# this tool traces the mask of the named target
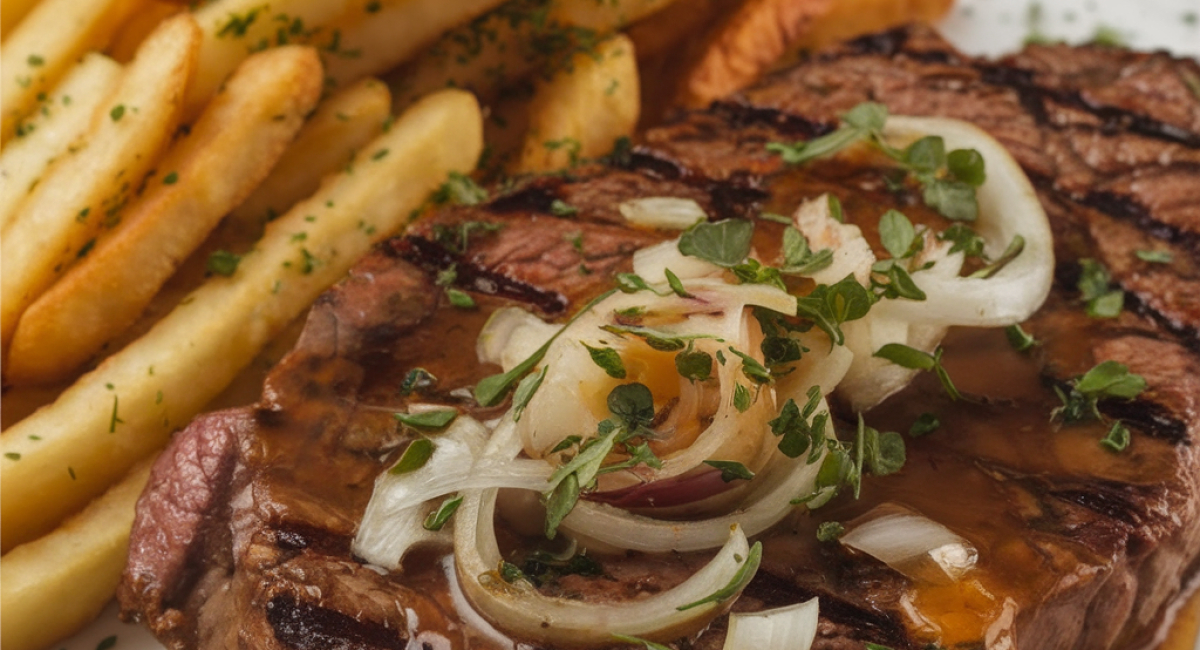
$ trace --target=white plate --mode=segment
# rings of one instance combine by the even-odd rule
[[[1019,2],[1012,0],[960,0],[956,7],[940,26],[946,37],[964,52],[993,56],[1019,49],[1026,37],[1035,31],[1046,37],[1076,43],[1090,40],[1099,29],[1112,30],[1124,42],[1137,49],[1167,49],[1178,55],[1200,57],[1200,0],[1042,0],[1035,2]],[[67,650],[94,650],[106,638],[115,635],[118,641],[112,650],[163,650],[145,628],[119,623],[114,605],[110,605],[92,625],[57,647]]]

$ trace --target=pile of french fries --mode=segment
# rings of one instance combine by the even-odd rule
[[[807,26],[815,30],[830,0],[572,0],[216,0],[193,7],[162,0],[5,0],[0,15],[0,324],[4,385],[0,447],[0,644],[8,650],[36,650],[66,636],[92,618],[110,598],[124,562],[134,504],[149,475],[149,463],[174,433],[207,407],[256,400],[256,392],[230,391],[230,384],[254,387],[309,305],[377,241],[400,232],[450,173],[472,173],[486,147],[494,169],[510,174],[547,172],[606,154],[616,139],[634,134],[650,90],[656,106],[696,104],[750,82]],[[650,62],[687,49],[690,62],[645,76]],[[695,48],[698,23],[710,47]]]

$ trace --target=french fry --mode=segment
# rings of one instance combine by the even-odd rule
[[[0,78],[0,141],[7,142],[13,134],[17,123],[35,108],[38,95],[47,92],[86,51],[102,47],[117,27],[142,4],[142,0],[42,0],[5,38],[0,47],[0,58],[4,63]]]
[[[18,137],[9,142],[0,153],[0,228],[6,229],[13,219],[17,206],[29,193],[53,160],[65,154],[86,133],[97,108],[111,93],[119,79],[122,69],[120,65],[102,54],[89,53],[70,71],[41,104],[42,110],[36,111],[31,119],[18,126]]]
[[[345,167],[356,151],[379,135],[390,115],[391,97],[386,85],[376,79],[367,79],[346,88],[323,101],[302,128],[269,175],[244,202],[232,211],[221,228],[240,231],[243,235],[242,240],[251,242],[259,236],[265,223],[315,191],[323,177]]]
[[[6,367],[8,381],[14,385],[46,383],[66,378],[111,339],[135,321],[180,263],[202,243],[211,230],[266,177],[317,102],[324,80],[319,56],[311,47],[287,46],[254,54],[243,63],[208,106],[188,135],[177,140],[163,157],[141,196],[120,214],[120,224],[27,309],[20,320],[11,342]]]
[[[677,104],[691,107],[704,107],[717,98],[724,97],[752,83],[784,54],[814,21],[829,11],[833,0],[746,0],[709,33],[706,46],[696,62],[684,75]]]
[[[628,37],[618,34],[600,43],[593,52],[576,54],[566,68],[538,87],[530,104],[530,122],[521,158],[517,165],[517,172],[541,172],[566,168],[577,159],[598,157],[609,152],[616,138],[632,136],[639,117],[639,79],[632,41]]]
[[[318,192],[269,225],[261,243],[243,258],[232,277],[214,277],[144,335],[77,381],[54,402],[0,434],[0,548],[8,549],[46,533],[67,515],[79,509],[140,460],[163,446],[174,429],[184,424],[227,385],[242,367],[376,242],[398,230],[431,191],[440,185],[450,171],[470,172],[482,148],[481,115],[473,95],[449,89],[429,97],[410,108],[386,132],[357,154],[346,170],[326,180]]]
[[[29,12],[37,3],[37,0],[7,0],[0,4],[0,38],[6,38],[12,30]]]
[[[193,66],[200,33],[187,13],[165,21],[144,44],[115,91],[92,122],[92,129],[77,152],[57,161],[18,208],[18,217],[10,224],[0,245],[0,341],[6,349],[21,314],[76,258],[85,255],[94,241],[137,187],[176,127],[182,98]]]
[[[7,650],[39,650],[76,632],[94,618],[112,598],[124,567],[136,502],[149,477],[151,463],[147,461],[138,465],[122,480],[78,514],[48,535],[13,549],[0,558],[0,617],[5,621],[0,633],[0,644]]]
[[[548,61],[563,59],[577,51],[584,51],[600,37],[646,17],[671,4],[672,0],[552,0],[547,13],[538,12],[545,4],[537,0],[511,0],[493,11],[447,33],[414,60],[389,77],[393,84],[397,105],[402,106],[438,88],[455,87],[470,89],[486,101],[493,99],[501,88],[525,77]]]
[[[366,77],[382,74],[414,56],[448,30],[475,17],[499,4],[503,0],[459,0],[453,3],[442,0],[386,0],[363,10],[353,11],[328,29],[337,36],[336,41],[329,40],[325,60],[328,75],[337,88]]]
[[[106,51],[107,54],[120,63],[127,63],[133,59],[139,46],[159,24],[168,17],[186,9],[181,2],[170,0],[144,0],[145,5],[116,30]]]
[[[185,121],[198,114],[224,81],[251,52],[273,46],[288,44],[316,44],[313,39],[322,35],[322,28],[351,10],[362,11],[363,3],[358,0],[278,0],[268,3],[258,0],[216,0],[197,9],[193,14],[203,33],[198,56],[196,75],[189,87],[184,111]]]

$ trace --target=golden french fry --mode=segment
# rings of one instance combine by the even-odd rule
[[[16,548],[0,557],[0,617],[5,621],[0,633],[0,644],[7,650],[39,650],[76,632],[94,618],[112,598],[124,567],[137,498],[148,481],[151,463],[147,461],[135,467],[129,474],[81,512],[47,535]]]
[[[37,3],[38,0],[6,0],[0,4],[0,37],[6,38],[13,28],[18,25],[21,21]]]
[[[57,161],[18,208],[17,218],[10,224],[0,245],[0,336],[6,349],[22,312],[77,258],[85,255],[95,239],[111,222],[127,199],[136,191],[144,176],[176,127],[181,103],[195,59],[200,33],[190,16],[182,14],[163,23],[144,44],[134,62],[130,64],[115,91],[92,122],[92,129],[77,152]]]
[[[468,21],[500,4],[501,0],[459,0],[453,3],[442,0],[384,0],[373,5],[367,4],[368,10],[353,11],[329,28],[337,41],[330,40],[324,51],[328,77],[339,87],[366,77],[382,74],[415,55],[449,29]]]
[[[144,0],[144,6],[121,25],[118,28],[112,37],[110,46],[106,49],[106,53],[118,62],[127,63],[133,59],[139,46],[159,24],[168,17],[186,9],[181,2],[170,0]]]
[[[7,142],[13,134],[17,123],[34,109],[39,94],[47,92],[76,61],[88,50],[101,48],[120,24],[142,4],[142,0],[42,0],[5,38],[0,47],[0,58],[4,63],[0,76],[0,141]]]
[[[826,14],[815,21],[798,40],[794,47],[798,49],[815,49],[828,46],[846,39],[911,22],[934,22],[941,18],[953,6],[953,0],[836,0]]]
[[[599,43],[592,52],[576,54],[566,68],[558,72],[548,81],[539,85],[530,104],[530,121],[521,158],[517,165],[517,172],[541,172],[566,168],[580,158],[593,158],[609,153],[616,138],[631,136],[638,122],[640,101],[638,73],[632,40],[619,34]]]
[[[41,104],[43,110],[36,111],[32,118],[17,127],[17,137],[8,143],[0,153],[0,228],[6,229],[14,217],[17,206],[29,193],[53,160],[67,153],[87,131],[98,106],[109,96],[119,79],[122,69],[119,64],[99,53],[89,53],[70,71]]]
[[[6,364],[7,382],[18,385],[62,380],[100,350],[103,345],[135,321],[174,271],[231,209],[246,197],[268,174],[321,96],[323,74],[319,57],[311,47],[287,46],[254,54],[238,68],[186,136],[176,141],[158,164],[143,193],[119,215],[122,222],[24,312],[13,335]]]
[[[232,211],[222,228],[235,229],[245,235],[242,240],[250,243],[260,235],[266,222],[281,214],[298,201],[311,195],[318,187],[322,178],[344,167],[356,152],[381,132],[390,116],[391,97],[386,85],[376,79],[366,79],[339,92],[322,102],[315,113],[305,124],[269,175],[248,198]]]
[[[707,43],[699,58],[683,76],[678,103],[685,106],[702,107],[714,100],[728,95],[752,83],[784,54],[814,21],[829,11],[833,0],[747,0],[707,35]]]
[[[470,89],[485,100],[491,100],[501,88],[523,78],[548,61],[564,60],[572,53],[585,49],[587,42],[642,19],[669,5],[674,0],[553,0],[545,14],[533,11],[519,12],[520,8],[506,5],[447,33],[414,60],[389,77],[399,107],[438,88],[455,87]]]
[[[135,463],[163,446],[174,429],[184,424],[227,385],[260,350],[375,243],[403,227],[412,211],[453,171],[469,172],[482,149],[481,114],[473,95],[449,89],[426,98],[407,111],[384,133],[356,156],[346,170],[326,180],[318,192],[269,225],[261,243],[241,261],[232,277],[214,277],[180,304],[146,334],[81,378],[54,402],[0,434],[0,546],[5,550],[44,534],[70,513],[79,509]]]
[[[253,51],[286,44],[315,44],[313,38],[324,36],[323,28],[348,11],[363,11],[363,2],[356,0],[275,0],[269,3],[258,0],[215,0],[197,9],[193,14],[203,33],[195,77],[189,87],[184,112],[185,120],[197,115],[229,75]]]

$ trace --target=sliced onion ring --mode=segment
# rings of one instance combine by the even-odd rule
[[[719,602],[712,602],[685,609],[679,609],[704,599],[729,585],[737,576],[750,555],[750,547],[742,530],[736,526],[729,530],[727,542],[710,562],[678,586],[651,596],[615,604],[602,604],[542,595],[526,582],[506,583],[495,572],[502,560],[493,524],[496,489],[469,491],[459,512],[454,537],[458,576],[464,593],[479,613],[500,625],[510,634],[554,646],[604,646],[612,643],[612,634],[630,635],[663,642],[698,632],[713,618],[727,610],[737,594]]]
[[[980,217],[973,226],[986,242],[985,251],[991,258],[998,258],[1017,234],[1025,239],[1024,251],[991,278],[913,276],[927,296],[925,301],[895,300],[884,301],[873,308],[872,314],[931,324],[989,327],[1009,325],[1025,320],[1038,308],[1049,294],[1054,266],[1052,239],[1049,223],[1033,187],[1019,165],[1002,145],[978,127],[962,121],[944,118],[892,116],[886,122],[883,136],[894,143],[906,143],[930,134],[942,136],[947,150],[976,149],[987,163],[987,179],[977,190]]]
[[[978,555],[974,546],[967,540],[943,525],[924,516],[894,505],[885,504],[875,508],[864,516],[862,523],[855,524],[839,540],[842,544],[873,556],[899,572],[913,579],[938,581],[957,580],[974,567]],[[936,567],[936,571],[930,571],[931,566]]]
[[[723,650],[809,650],[815,638],[819,621],[818,598],[813,598],[802,603],[751,613],[731,613]]]

